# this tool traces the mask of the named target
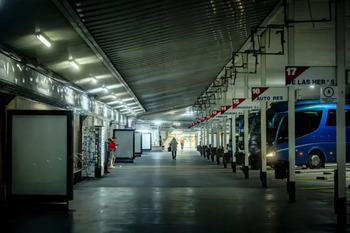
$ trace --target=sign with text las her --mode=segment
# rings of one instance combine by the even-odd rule
[[[336,68],[328,66],[321,67],[299,66],[285,66],[285,85],[287,86],[291,85],[292,86],[312,86],[310,85],[319,86],[332,86],[336,85]]]
[[[252,87],[251,90],[252,101],[254,102],[257,101],[269,101],[273,102],[282,101],[287,101],[288,99],[287,87]]]

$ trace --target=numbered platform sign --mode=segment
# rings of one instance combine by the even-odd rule
[[[233,109],[232,110],[232,105],[227,105],[225,106],[221,106],[221,115],[228,116],[228,117],[238,115],[236,116],[240,115],[243,115],[243,110]]]
[[[254,102],[257,101],[267,101],[274,102],[283,101],[287,101],[288,99],[288,95],[287,88],[285,87],[252,87],[251,90],[252,101]]]
[[[336,68],[328,66],[321,67],[301,66],[285,66],[285,85],[288,86],[290,85],[295,86],[312,86],[310,85],[319,86],[332,86],[336,85]]]
[[[260,103],[258,102],[252,102],[251,99],[243,98],[233,98],[232,101],[232,109],[235,110],[249,110],[260,109]]]

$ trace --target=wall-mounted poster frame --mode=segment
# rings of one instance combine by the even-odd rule
[[[7,194],[11,203],[18,205],[22,203],[62,203],[68,208],[68,201],[73,199],[73,113],[70,111],[32,110],[7,110],[7,138],[6,151],[9,156],[5,163],[7,180],[9,180]]]
[[[141,132],[137,132],[136,130],[135,135],[135,156],[139,156],[140,157],[142,153],[142,134]]]
[[[150,151],[152,148],[152,134],[150,133],[142,133],[142,150],[145,151]]]
[[[133,162],[133,161],[135,157],[135,133],[134,129],[114,129],[113,132],[113,136],[117,138],[116,139],[117,148],[115,152],[116,158],[116,162]]]

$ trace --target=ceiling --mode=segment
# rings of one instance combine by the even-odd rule
[[[144,120],[192,121],[197,117],[191,114],[190,106],[205,92],[232,58],[232,52],[239,50],[247,40],[252,26],[258,26],[271,12],[280,1],[276,0],[259,1],[255,0],[190,0],[184,1],[162,0],[45,0],[0,0],[0,40],[1,48],[9,48],[28,58],[27,62],[39,65],[74,86],[119,109],[123,108],[121,100],[139,110]],[[299,65],[334,65],[334,22],[296,25],[296,58]],[[286,55],[267,56],[267,84],[273,86],[284,85],[284,69],[287,59]],[[327,16],[327,1],[311,0],[311,11],[315,19]],[[298,0],[296,6],[296,19],[310,19],[310,12],[307,7],[307,1]],[[35,34],[38,30],[43,33],[52,41],[52,48],[47,48],[37,40]],[[234,89],[237,97],[242,96],[244,84],[243,74],[238,74]],[[248,86],[260,85],[259,66],[256,74],[249,74]],[[283,24],[283,10],[279,10],[268,23]],[[271,36],[268,50],[280,49],[278,37]],[[72,69],[68,61],[72,57],[80,66],[79,70]],[[304,97],[315,96],[316,91],[306,91]],[[347,40],[347,60],[349,65],[349,44]],[[108,92],[102,92],[101,85],[109,88]],[[254,67],[254,60],[249,60],[249,67]],[[97,77],[98,83],[92,82],[91,76]],[[226,100],[230,102],[231,93]],[[349,16],[346,24],[349,26]],[[348,5],[347,16],[350,11]]]
[[[0,5],[1,43],[36,61],[42,66],[86,91],[90,91],[99,88],[88,78],[94,75],[101,84],[112,87],[111,92],[107,94],[97,90],[89,92],[107,103],[115,103],[115,96],[128,99],[134,95],[149,115],[160,112],[182,109],[193,105],[195,101],[213,81],[231,58],[232,52],[238,50],[249,36],[251,26],[259,25],[277,4],[278,0],[258,1],[241,1],[195,0],[183,1],[127,0],[123,1],[89,0],[82,1],[14,0],[2,0]],[[54,45],[48,50],[35,38],[35,32],[39,30],[44,33]],[[79,71],[72,70],[68,62],[68,58],[73,58],[82,66]],[[127,86],[120,85],[120,76]]]

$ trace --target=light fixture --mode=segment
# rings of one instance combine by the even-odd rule
[[[108,92],[109,91],[107,87],[104,85],[102,85],[102,89],[104,92]]]
[[[70,59],[69,62],[72,67],[78,70],[79,69],[79,65],[78,64],[74,59]]]
[[[91,79],[94,84],[95,84],[99,81],[95,78],[97,77],[92,76]]]
[[[51,43],[47,37],[40,33],[36,34],[36,36],[38,39],[39,40],[47,47],[51,47]]]
[[[313,85],[311,85],[310,88],[315,88],[315,86]]]

